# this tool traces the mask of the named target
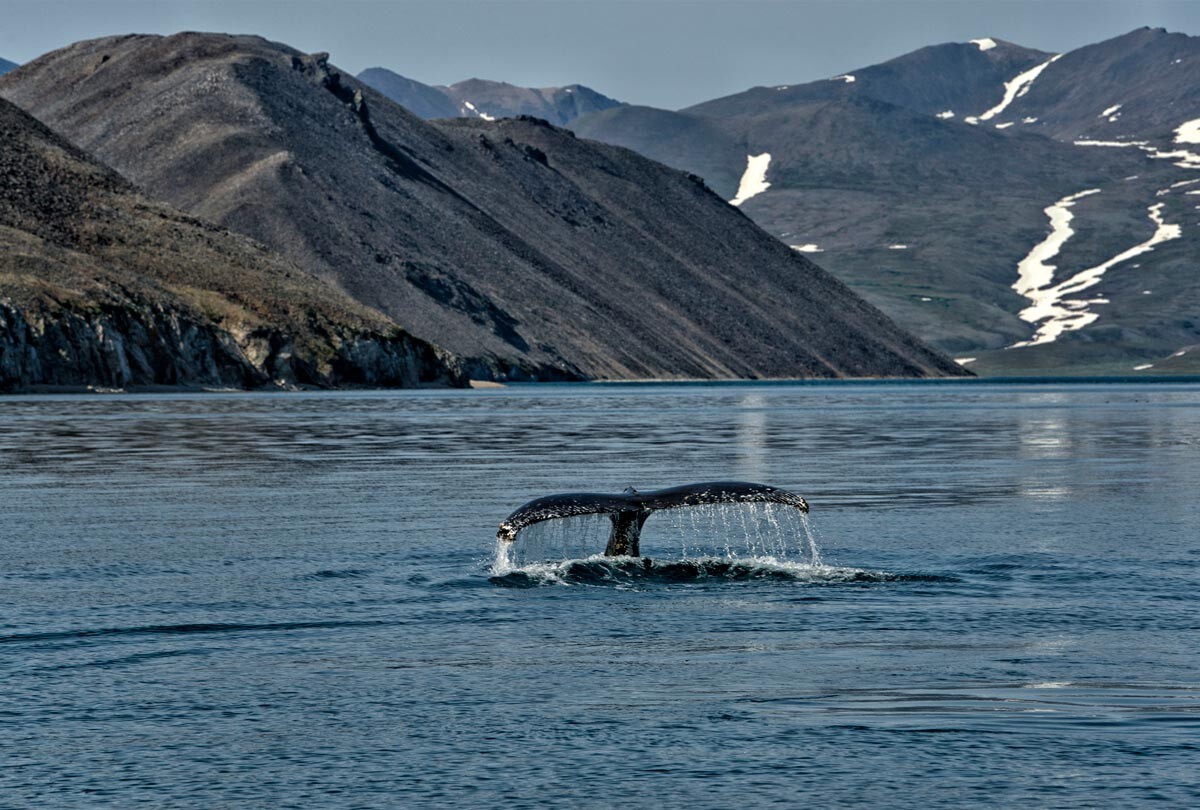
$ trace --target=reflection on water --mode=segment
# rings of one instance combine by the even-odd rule
[[[736,441],[736,446],[741,452],[738,465],[748,480],[755,481],[761,480],[766,472],[765,467],[767,452],[767,418],[768,412],[765,398],[760,394],[750,393],[741,398],[737,411],[739,430]]]
[[[1200,787],[1194,766],[1200,705],[1195,599],[1200,583],[1200,387],[1191,384],[531,386],[490,391],[127,397],[21,397],[0,399],[0,699],[7,760],[0,772],[0,807],[426,806],[606,807],[664,797],[667,805],[1065,806],[1192,805]],[[762,515],[703,526],[652,517],[644,537],[651,561],[595,558],[595,541],[574,534],[548,559],[494,573],[495,527],[516,506],[546,492],[656,487],[715,479],[761,480],[805,495],[824,560],[780,552]]]

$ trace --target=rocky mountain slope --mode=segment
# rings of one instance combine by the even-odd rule
[[[956,365],[924,346],[821,269],[754,225],[696,179],[617,147],[589,143],[535,119],[458,119],[430,124],[329,65],[324,54],[310,55],[254,37],[183,34],[170,37],[128,36],[83,42],[41,57],[0,80],[0,91],[161,199],[260,240],[426,339],[462,356],[471,375],[510,379],[932,375],[959,373]]]
[[[926,48],[876,66],[808,84],[755,89],[676,112],[629,107],[582,116],[571,125],[578,134],[635,149],[669,165],[697,173],[770,232],[802,251],[817,253],[825,266],[905,326],[979,370],[1003,373],[1104,373],[1152,370],[1200,337],[1194,308],[1200,287],[1189,267],[1198,247],[1196,197],[1188,193],[1200,167],[1186,140],[1200,135],[1184,125],[1200,116],[1200,62],[1200,39],[1146,29],[1059,56],[989,39]]]
[[[1066,53],[1050,62],[1024,92],[1016,96],[992,125],[1035,118],[1034,130],[1063,141],[1090,140],[1151,140],[1165,145],[1174,141],[1180,123],[1200,116],[1200,38],[1158,29],[1143,28],[1115,38]]]
[[[139,195],[125,179],[98,163],[7,101],[0,102],[0,282],[0,391],[21,390],[41,386],[107,386],[192,385],[248,388],[282,384],[403,386],[459,383],[462,378],[447,355],[401,331],[394,323],[248,240]]]
[[[358,80],[425,119],[462,117],[488,120],[525,115],[540,118],[556,125],[564,125],[584,114],[621,106],[619,102],[581,85],[576,84],[563,87],[523,88],[501,82],[473,79],[446,86],[429,86],[379,67],[368,69],[358,74]]]

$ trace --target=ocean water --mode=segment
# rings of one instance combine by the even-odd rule
[[[493,391],[1,398],[0,413],[0,807],[507,807],[1020,806],[1055,807],[1197,806],[1200,787],[1200,384],[1004,384],[535,385]],[[497,559],[495,526],[525,500],[555,491],[613,491],[728,478],[788,487],[809,499],[819,565],[798,522],[782,521],[771,546],[750,546],[764,515],[701,515],[694,524],[652,515],[643,542],[653,562],[588,559],[588,534],[543,537],[529,559]]]

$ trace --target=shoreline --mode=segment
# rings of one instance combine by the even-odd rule
[[[642,379],[522,382],[472,381],[467,387],[423,386],[406,388],[357,386],[325,388],[310,386],[248,389],[195,386],[134,386],[127,388],[113,388],[98,386],[34,386],[23,389],[0,392],[0,399],[22,397],[56,396],[237,395],[343,394],[347,393],[480,392],[539,387],[554,388],[581,386],[593,387],[760,387],[783,386],[827,387],[850,386],[990,386],[1026,385],[1031,386],[1067,385],[1178,384],[1200,384],[1200,374],[1112,375],[1066,375],[1040,374],[1027,376],[920,378],[897,377],[861,378],[689,379]]]

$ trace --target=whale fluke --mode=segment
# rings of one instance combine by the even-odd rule
[[[639,556],[640,531],[649,515],[657,510],[722,503],[772,503],[790,506],[807,513],[809,506],[802,497],[786,490],[761,484],[744,482],[706,482],[644,492],[629,488],[619,495],[587,493],[568,493],[547,496],[530,501],[509,515],[500,526],[497,536],[502,541],[513,542],[521,530],[534,524],[549,520],[591,514],[608,514],[612,522],[612,529],[605,551],[606,556]]]

